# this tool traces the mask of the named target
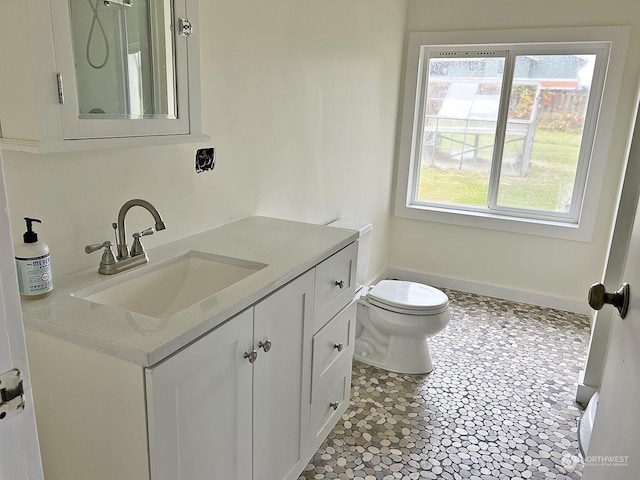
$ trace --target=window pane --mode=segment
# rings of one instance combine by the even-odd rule
[[[516,57],[514,80],[511,91],[505,144],[502,160],[497,202],[498,206],[519,208],[550,212],[569,212],[575,181],[586,111],[595,62],[595,55],[525,55]]]
[[[430,58],[428,65],[428,82],[424,108],[423,139],[419,156],[420,170],[415,197],[416,202],[442,203],[486,208],[491,163],[493,152],[504,62],[503,57],[476,57],[472,58]]]

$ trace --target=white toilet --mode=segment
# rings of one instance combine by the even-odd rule
[[[394,372],[413,374],[422,374],[431,372],[433,368],[427,342],[428,338],[438,333],[446,327],[450,319],[448,296],[438,289],[420,283],[395,280],[382,280],[372,287],[362,286],[366,282],[369,260],[371,224],[355,220],[341,219],[328,225],[360,231],[356,282],[357,286],[356,340],[354,358],[361,362]]]

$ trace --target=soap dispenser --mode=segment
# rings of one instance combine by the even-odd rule
[[[36,299],[44,297],[53,290],[53,281],[51,269],[50,254],[49,248],[44,242],[38,241],[38,234],[33,231],[32,222],[42,223],[39,219],[29,218],[25,217],[27,230],[23,236],[23,243],[15,245],[15,256],[18,278],[19,290],[22,298],[29,299]]]

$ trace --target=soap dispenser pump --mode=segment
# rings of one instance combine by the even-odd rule
[[[37,299],[43,297],[53,290],[53,282],[50,258],[50,250],[46,243],[39,241],[37,233],[33,231],[33,222],[42,223],[39,219],[24,217],[27,229],[23,236],[23,243],[15,245],[15,256],[18,279],[19,290],[22,298],[29,299]]]

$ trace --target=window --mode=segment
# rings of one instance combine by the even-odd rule
[[[620,38],[620,32],[612,28],[592,29],[569,29],[565,32],[538,30],[495,32],[458,32],[410,35],[406,73],[407,77],[399,160],[396,214],[400,216],[559,236],[561,228],[573,230],[568,236],[586,238],[591,233],[584,228],[586,207],[597,197],[602,179],[594,174],[594,152],[596,136],[605,137],[613,122],[603,122],[605,84],[617,96],[616,79],[611,80],[612,35]]]

